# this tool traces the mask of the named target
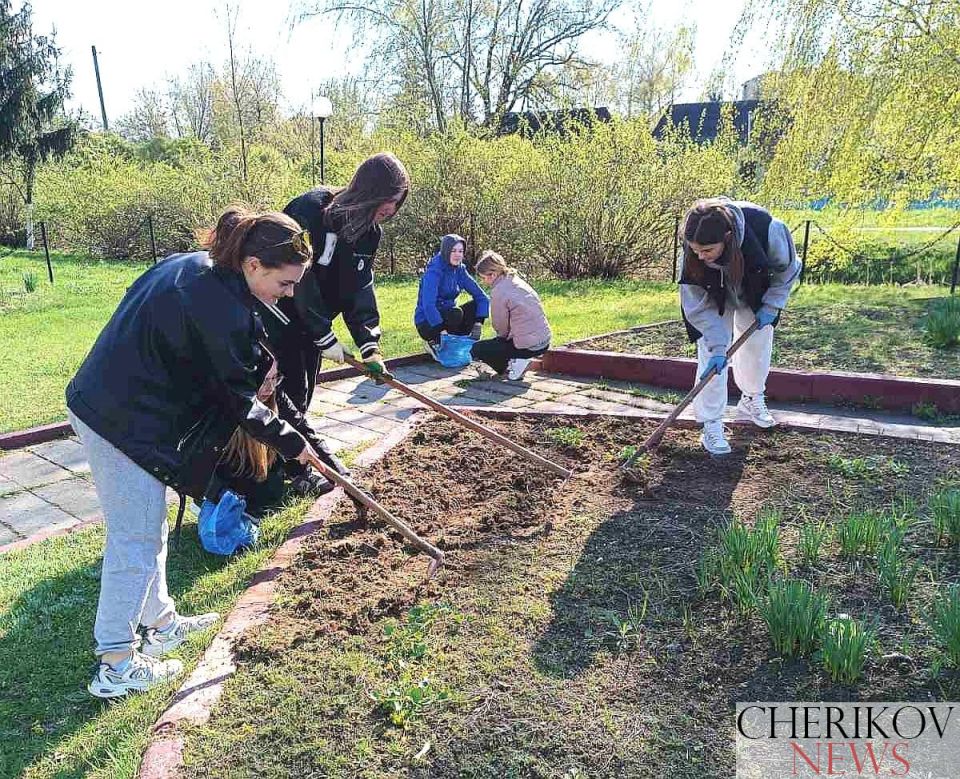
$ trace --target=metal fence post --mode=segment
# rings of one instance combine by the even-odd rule
[[[958,274],[960,274],[960,236],[958,236],[958,242],[954,265],[952,275],[950,295],[954,295],[958,282]]]
[[[809,239],[811,220],[806,220],[805,223],[804,235],[802,253],[802,264],[799,282],[801,285],[804,280],[807,268],[807,259]]]
[[[680,216],[675,217],[675,226],[673,238],[673,251],[671,261],[671,279],[672,283],[676,283],[677,265],[678,261],[679,243]]]
[[[54,284],[54,278],[46,232],[45,226],[45,222],[40,222],[41,234],[43,242],[47,268],[50,283]]]
[[[152,215],[148,215],[147,219],[148,223],[149,232],[150,238],[153,263],[156,264],[157,260],[157,254],[155,241],[154,230]]]

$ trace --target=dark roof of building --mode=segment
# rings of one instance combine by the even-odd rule
[[[699,143],[713,140],[717,137],[722,112],[732,105],[733,109],[733,121],[741,141],[745,143],[748,139],[752,114],[761,103],[758,99],[727,102],[708,102],[672,104],[660,119],[653,131],[654,137],[661,138],[665,133],[668,123],[677,126],[686,125],[693,140]]]
[[[521,131],[533,133],[542,131],[562,133],[566,125],[571,122],[582,124],[588,124],[593,121],[609,122],[612,118],[610,111],[605,107],[513,112],[506,113],[501,120],[498,130],[498,134],[509,134]]]

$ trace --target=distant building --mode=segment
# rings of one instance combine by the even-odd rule
[[[692,139],[698,143],[705,143],[715,140],[719,131],[721,116],[732,107],[733,115],[733,123],[742,144],[746,144],[749,138],[755,113],[762,102],[757,99],[747,99],[738,101],[718,101],[672,104],[666,111],[653,130],[654,137],[661,139],[666,133],[668,127],[686,127]]]
[[[597,107],[595,108],[584,108],[515,112],[508,112],[502,118],[497,131],[498,135],[503,135],[516,133],[533,134],[541,131],[561,134],[565,131],[565,127],[571,122],[584,125],[590,124],[594,121],[610,122],[612,117],[608,107]]]

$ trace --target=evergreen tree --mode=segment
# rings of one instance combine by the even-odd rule
[[[59,50],[52,36],[34,36],[32,26],[32,9],[28,3],[14,13],[11,8],[11,0],[0,0],[0,160],[5,180],[17,190],[25,205],[27,248],[33,249],[33,195],[37,166],[42,160],[63,155],[73,145],[77,132],[77,123],[64,115],[63,104],[69,94],[70,72],[59,68]]]

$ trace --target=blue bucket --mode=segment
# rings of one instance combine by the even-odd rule
[[[471,337],[460,335],[453,335],[445,333],[441,335],[440,347],[437,357],[438,362],[445,367],[451,368],[467,366],[472,361],[471,348],[475,342]]]

